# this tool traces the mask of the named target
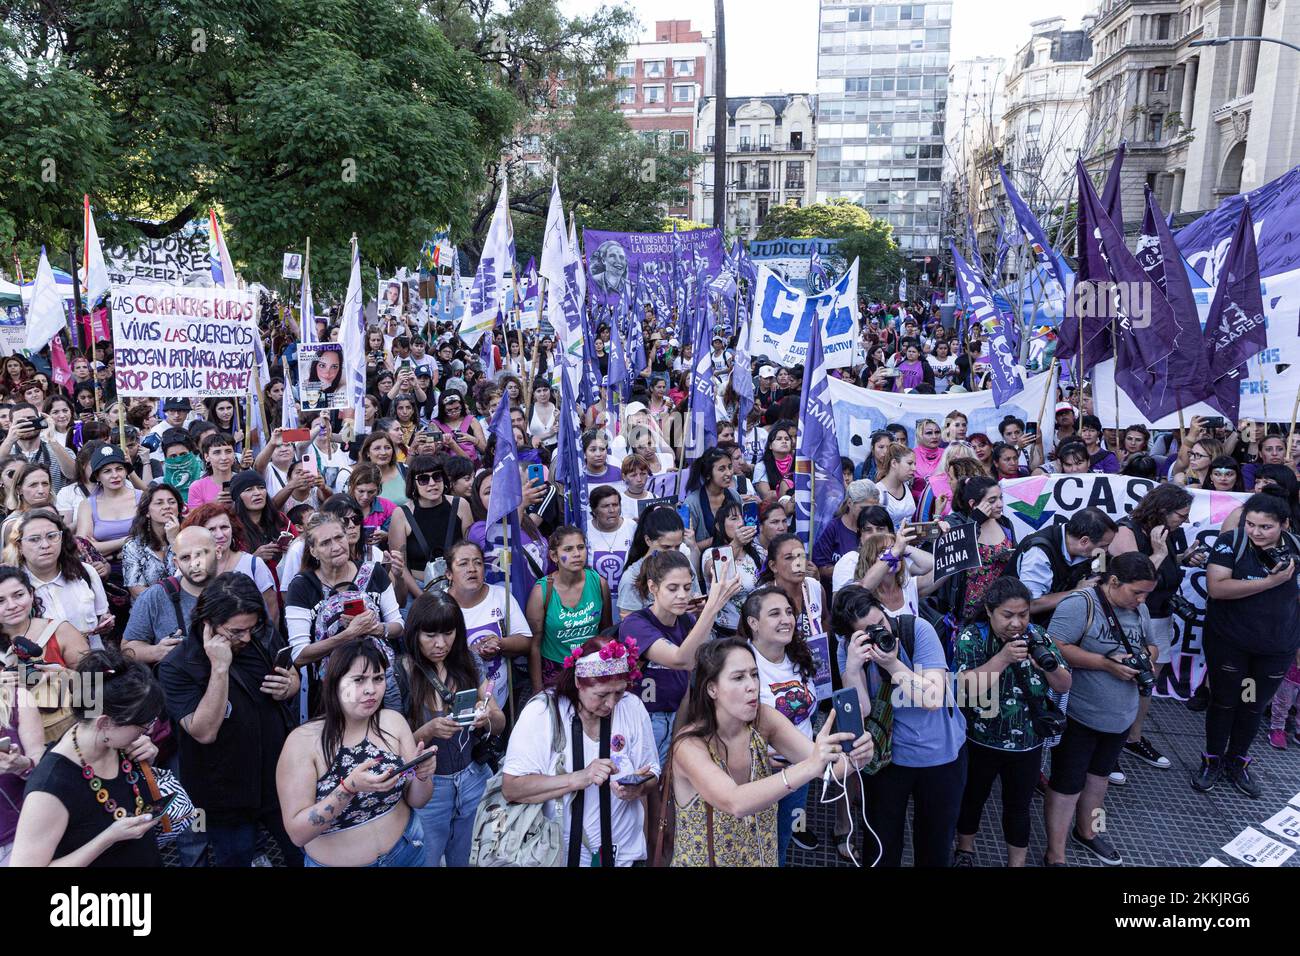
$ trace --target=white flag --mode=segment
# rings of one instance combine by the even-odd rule
[[[366,363],[364,351],[365,335],[365,320],[360,271],[359,247],[354,237],[352,248],[352,262],[349,282],[341,315],[341,334],[340,339],[343,355],[343,370],[349,385],[349,405],[353,408],[355,417],[355,436],[367,432],[364,413],[364,402],[366,379]]]
[[[84,201],[85,230],[83,259],[84,265],[82,278],[84,293],[84,303],[87,309],[93,309],[102,297],[109,293],[111,284],[90,205],[88,195]]]
[[[507,311],[505,275],[508,269],[513,269],[514,243],[509,208],[507,184],[503,178],[499,199],[490,224],[489,230],[460,326],[460,338],[472,349],[484,333],[494,326],[499,311],[503,314]]]
[[[57,333],[66,328],[67,313],[44,247],[42,248],[31,299],[27,307],[26,341],[24,347],[33,352],[45,346]]]
[[[547,315],[555,331],[560,352],[568,355],[571,361],[564,365],[575,394],[577,395],[582,365],[582,313],[581,264],[566,234],[563,209],[557,177],[553,177],[553,185],[544,234],[540,273],[547,281]]]

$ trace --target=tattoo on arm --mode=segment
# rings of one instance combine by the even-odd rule
[[[309,822],[314,826],[323,826],[327,821],[314,807],[309,810]]]

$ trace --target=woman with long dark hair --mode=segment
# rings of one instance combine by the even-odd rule
[[[973,523],[978,525],[977,547],[981,561],[980,567],[958,573],[942,584],[943,601],[959,623],[968,623],[979,618],[983,592],[1005,572],[1016,547],[1015,531],[1005,516],[1003,496],[999,482],[993,478],[977,476],[961,480],[955,490],[952,524]]]
[[[173,571],[170,549],[180,528],[180,521],[185,512],[185,505],[180,493],[165,482],[152,486],[142,494],[127,542],[122,548],[123,582],[133,598],[138,598],[147,588]]]
[[[768,433],[767,443],[760,466],[754,470],[754,485],[760,496],[779,498],[794,491],[794,421],[782,420],[772,425]]]
[[[845,780],[854,768],[870,762],[874,749],[869,733],[854,741],[850,733],[833,733],[833,717],[811,741],[777,710],[761,703],[761,682],[754,650],[740,638],[722,638],[700,647],[685,715],[672,743],[671,787],[675,808],[676,832],[673,867],[778,866],[778,803],[821,776],[829,765],[837,779]],[[774,773],[769,757],[769,746],[792,762]]]
[[[295,844],[303,848],[306,866],[405,867],[424,865],[426,858],[421,820],[413,811],[426,806],[432,795],[435,755],[402,774],[395,773],[406,762],[437,749],[416,740],[400,713],[383,707],[388,656],[377,641],[364,638],[348,642],[331,651],[322,686],[323,715],[294,730],[286,741],[277,766],[277,788],[286,831]]]
[[[651,599],[637,587],[641,565],[650,554],[664,550],[680,550],[685,541],[691,547],[688,560],[693,578],[692,592],[698,596],[702,591],[694,571],[698,564],[698,555],[693,536],[685,526],[675,509],[666,505],[656,505],[646,509],[638,520],[619,585],[617,605],[620,615],[624,617],[649,605]]]
[[[717,511],[728,501],[740,505],[740,496],[732,489],[733,467],[731,455],[723,449],[713,448],[707,450],[692,464],[687,483],[687,493],[685,501],[691,516],[691,526],[700,549],[706,549],[712,546],[717,535],[716,520]],[[727,543],[719,540],[719,545]]]
[[[742,504],[729,500],[720,506],[715,516],[716,546],[702,553],[701,572],[705,580],[721,579],[725,577],[736,577],[740,588],[720,611],[715,626],[715,636],[734,636],[740,623],[742,608],[749,594],[754,590],[764,560],[755,544],[758,528],[745,524]]]
[[[256,470],[248,469],[237,473],[231,481],[230,492],[234,512],[244,530],[247,548],[274,571],[292,539],[296,536],[297,529],[272,502],[264,478]]]
[[[89,642],[93,640],[97,650],[100,642],[97,632],[110,631],[115,623],[102,580],[94,567],[81,559],[75,537],[53,510],[39,509],[22,515],[15,530],[17,550],[16,565],[26,572],[47,618],[71,623]]]
[[[637,677],[637,644],[597,634],[570,651],[555,687],[538,694],[524,707],[511,734],[502,770],[502,792],[511,803],[544,803],[555,799],[563,825],[561,845],[566,848],[569,866],[629,866],[648,857],[642,796],[652,791],[661,771],[649,718],[641,698],[628,690]],[[573,812],[570,794],[582,793],[581,834],[571,835]],[[608,841],[602,831],[602,791],[610,808]],[[562,759],[551,748],[557,723],[565,742]]]
[[[812,718],[817,700],[815,682],[817,664],[807,643],[795,626],[794,608],[786,594],[778,588],[766,586],[751,593],[745,602],[740,621],[739,634],[753,649],[759,673],[760,701],[785,717],[810,741],[813,736]],[[778,807],[778,862],[784,866],[788,846],[794,834],[794,818],[804,809],[809,788],[806,784],[782,798]],[[800,849],[813,850],[818,844],[815,834],[805,827],[795,839]],[[774,756],[773,765],[778,769],[790,761]]]
[[[428,571],[444,558],[450,545],[465,537],[472,521],[468,500],[447,495],[446,473],[439,458],[421,453],[408,461],[406,496],[410,504],[401,506],[393,514],[390,525],[390,552],[396,556],[393,568],[399,603],[404,603],[406,595],[418,595],[436,575]]]
[[[72,669],[89,651],[89,645],[81,631],[58,615],[47,616],[35,588],[21,568],[0,565],[0,659],[6,667],[15,665],[21,660],[29,664],[52,664]],[[20,639],[40,650],[40,657],[27,656],[16,643]]]
[[[45,754],[29,777],[9,864],[15,867],[157,867],[163,864],[152,830],[162,817],[152,811],[140,778],[139,764],[152,761],[159,752],[145,732],[163,711],[164,693],[147,666],[128,660],[114,650],[90,652],[76,665],[82,686],[96,685],[96,694],[72,696],[72,726]]]
[[[492,681],[483,679],[481,664],[470,649],[464,615],[454,599],[437,592],[427,592],[414,602],[407,617],[403,640],[404,655],[395,663],[389,677],[389,691],[397,693],[396,708],[403,714],[417,739],[431,741],[438,747],[432,800],[416,812],[424,828],[425,866],[443,866],[456,867],[468,866],[474,817],[491,771],[475,754],[479,744],[492,734],[503,732],[506,718],[494,698]],[[472,718],[456,719],[452,705],[457,693],[476,688],[478,695]]]

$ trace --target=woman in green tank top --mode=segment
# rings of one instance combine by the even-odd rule
[[[574,526],[561,526],[549,538],[549,557],[557,570],[538,581],[530,594],[525,613],[534,637],[530,653],[530,676],[534,690],[554,687],[562,670],[562,662],[570,651],[611,625],[610,597],[607,583],[601,575],[587,567],[587,545],[582,532]]]

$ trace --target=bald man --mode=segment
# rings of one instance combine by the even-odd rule
[[[125,655],[150,665],[158,663],[177,645],[188,631],[191,618],[199,596],[217,572],[216,547],[211,533],[202,527],[189,527],[179,531],[172,549],[172,556],[178,576],[163,578],[147,589],[133,605],[123,637],[122,648]]]

